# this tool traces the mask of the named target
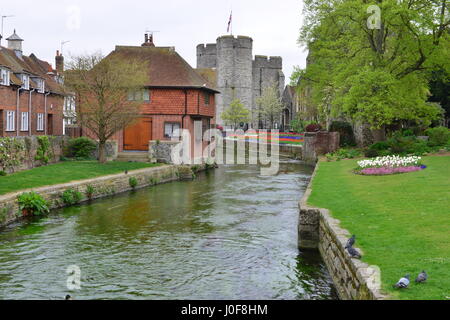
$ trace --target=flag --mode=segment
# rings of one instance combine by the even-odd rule
[[[230,32],[231,27],[232,23],[232,12],[231,10],[230,18],[228,23],[228,27],[227,32]]]

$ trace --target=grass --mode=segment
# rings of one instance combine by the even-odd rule
[[[118,173],[157,166],[156,164],[142,163],[114,162],[109,162],[105,164],[101,164],[91,161],[76,161],[72,162],[61,162],[57,164],[35,168],[30,170],[20,172],[3,177],[0,177],[0,195],[27,189],[36,188],[46,186],[66,183],[74,181],[84,180]]]
[[[388,176],[362,176],[353,174],[352,170],[357,167],[356,160],[349,160],[337,162],[321,162],[317,175],[313,182],[313,191],[308,204],[318,207],[330,209],[334,217],[341,221],[341,225],[351,233],[357,235],[357,247],[362,249],[364,253],[363,261],[381,268],[383,290],[391,295],[394,299],[409,300],[450,300],[450,156],[436,156],[434,157],[425,157],[423,161],[429,168],[419,172]],[[411,274],[412,282],[409,289],[398,291],[391,286],[407,273]],[[426,284],[417,285],[413,282],[421,270],[426,270],[430,278]]]

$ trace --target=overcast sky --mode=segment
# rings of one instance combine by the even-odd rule
[[[144,40],[144,33],[147,29],[158,31],[155,35],[155,46],[175,46],[178,53],[186,59],[192,66],[196,68],[196,46],[201,43],[213,43],[220,36],[226,34],[231,8],[233,12],[233,34],[251,36],[254,40],[253,55],[267,55],[282,56],[287,82],[295,65],[305,66],[306,54],[303,48],[298,47],[297,40],[302,20],[302,0],[296,0],[148,0],[144,1],[132,0],[123,1],[115,0],[104,1],[84,0],[42,0],[38,2],[29,0],[20,1],[3,1],[0,5],[0,15],[16,15],[4,21],[4,32],[5,38],[12,34],[13,29],[17,29],[18,35],[24,39],[24,53],[28,55],[34,53],[40,58],[54,64],[54,56],[62,41],[71,40],[64,47],[64,55],[100,51],[104,54],[111,52],[116,45],[140,45]],[[4,39],[1,45],[6,46]]]

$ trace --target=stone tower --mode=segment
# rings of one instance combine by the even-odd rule
[[[284,84],[285,80],[282,71],[282,57],[275,57],[257,56],[253,61],[253,42],[252,38],[245,36],[233,36],[229,35],[218,38],[216,44],[201,44],[197,46],[197,69],[214,69],[216,73],[217,88],[221,93],[216,96],[216,106],[217,112],[216,119],[216,123],[223,125],[221,115],[234,99],[239,99],[252,114],[252,119],[251,124],[254,128],[258,128],[258,120],[256,109],[256,98],[259,97],[264,89],[269,86],[275,84],[280,87],[280,97],[284,90]]]

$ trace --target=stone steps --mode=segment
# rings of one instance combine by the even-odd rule
[[[143,163],[150,162],[150,161],[148,152],[123,152],[119,153],[117,158],[116,161],[125,162],[145,162]]]

